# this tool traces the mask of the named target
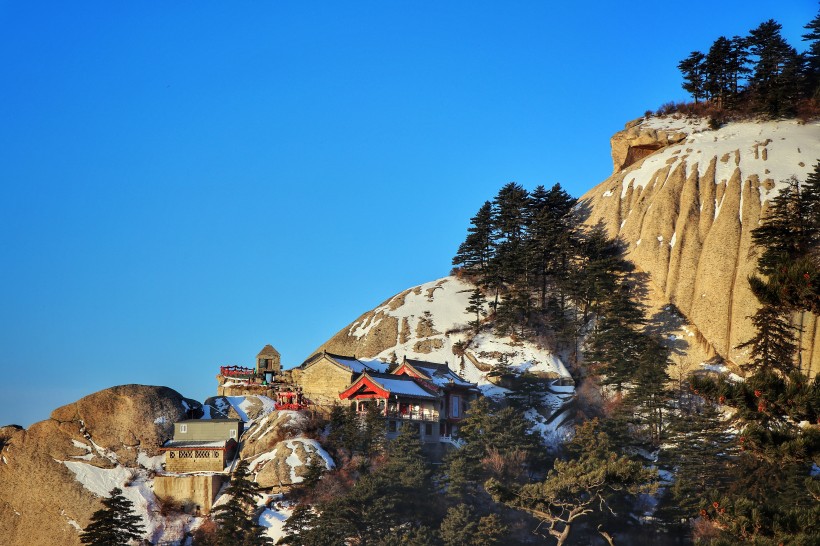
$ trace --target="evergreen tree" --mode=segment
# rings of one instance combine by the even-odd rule
[[[359,450],[362,443],[361,438],[361,430],[359,424],[355,406],[351,405],[346,407],[335,405],[331,410],[329,418],[328,429],[329,427],[328,443],[333,449],[341,452],[348,456]]]
[[[736,436],[730,433],[731,425],[714,404],[691,395],[685,404],[680,405],[670,427],[671,433],[660,456],[662,464],[673,470],[674,482],[663,497],[660,512],[667,521],[675,522],[697,517],[700,510],[725,496],[731,481],[731,468],[735,463],[738,453],[738,444]]]
[[[750,367],[754,370],[776,370],[788,377],[793,369],[800,370],[799,361],[794,360],[800,350],[797,337],[801,330],[792,326],[792,313],[796,311],[816,312],[820,306],[820,292],[816,286],[820,276],[820,256],[816,253],[820,239],[820,163],[802,188],[793,176],[783,189],[772,201],[768,213],[761,226],[752,231],[753,243],[764,250],[758,262],[758,270],[765,277],[753,276],[749,280],[752,291],[761,303],[761,307],[752,318],[757,334],[738,347],[751,349]]]
[[[362,546],[380,544],[390,536],[390,543],[399,538],[394,534],[396,530],[405,526],[419,527],[429,524],[434,512],[430,509],[430,501],[433,497],[429,466],[422,453],[418,432],[409,424],[405,424],[398,437],[387,444],[383,461],[370,468],[365,468],[347,491],[317,504],[315,511],[309,507],[299,508],[291,517],[285,527],[286,532],[285,543],[295,546],[335,545],[353,542]]]
[[[725,108],[732,92],[733,80],[730,65],[730,59],[732,55],[732,42],[722,35],[712,45],[705,58],[704,65],[705,75],[705,88],[712,102],[720,108]]]
[[[445,517],[441,522],[440,535],[444,546],[494,546],[502,544],[507,528],[496,514],[491,514],[480,518],[469,505],[462,503],[449,508]]]
[[[80,536],[80,542],[93,546],[120,546],[128,544],[132,540],[140,539],[144,530],[141,517],[133,513],[133,503],[124,497],[120,488],[115,487],[109,493],[109,497],[102,500],[103,508],[93,513],[89,524]]]
[[[585,354],[586,361],[595,374],[601,376],[601,384],[614,386],[619,393],[631,382],[645,345],[645,339],[640,329],[646,322],[643,308],[634,298],[628,285],[620,284],[607,298],[601,307],[596,328],[588,342],[588,349]]]
[[[220,546],[255,546],[273,543],[262,535],[264,528],[255,521],[254,514],[259,488],[251,479],[247,460],[241,460],[237,465],[231,478],[231,482],[225,492],[231,498],[225,503],[213,509],[214,519],[219,525],[217,536]]]
[[[464,312],[471,314],[475,314],[475,320],[471,320],[469,324],[474,330],[477,335],[481,325],[481,317],[485,312],[486,299],[483,294],[480,288],[475,288],[472,292],[468,301],[468,305]]]
[[[670,364],[669,349],[658,336],[641,331],[635,341],[638,346],[638,357],[631,379],[632,387],[626,395],[626,403],[634,409],[632,413],[633,434],[654,449],[659,448],[665,439],[666,428],[669,420],[669,400],[670,394],[668,386],[670,378],[666,371]]]
[[[467,505],[462,503],[449,508],[446,516],[441,523],[440,534],[443,542],[445,546],[472,546],[474,543],[474,538],[478,531],[478,519],[471,508]]]
[[[782,307],[774,305],[763,305],[752,318],[752,322],[756,330],[756,334],[749,340],[739,345],[737,349],[750,348],[750,358],[745,367],[754,372],[759,372],[767,370],[777,370],[786,376],[797,369],[795,357],[799,349],[796,343],[795,329],[791,322],[791,316]]]
[[[499,281],[506,284],[514,285],[518,283],[522,274],[526,275],[526,256],[524,250],[525,231],[527,223],[528,203],[528,193],[521,185],[511,182],[501,188],[493,202],[493,224],[495,228],[495,266],[498,271]]]
[[[681,72],[684,78],[683,89],[691,94],[697,104],[702,99],[707,97],[705,81],[705,68],[704,64],[705,56],[702,52],[696,51],[692,51],[687,58],[678,63],[678,68]]]
[[[429,527],[424,525],[405,527],[399,529],[395,529],[385,536],[379,539],[377,546],[440,546],[441,542],[436,532]]]
[[[531,282],[530,288],[539,294],[538,307],[543,313],[547,308],[547,299],[548,291],[560,291],[561,286],[557,279],[567,275],[571,256],[573,252],[574,236],[577,226],[577,218],[572,212],[577,200],[571,197],[558,183],[549,190],[539,185],[530,195],[528,209],[527,244],[528,262],[533,270],[528,276]]]
[[[784,93],[788,94],[795,86],[795,80],[799,75],[797,53],[795,49],[788,44],[781,34],[782,25],[770,19],[751,31],[748,41],[751,55],[755,56],[754,70],[750,80],[750,87],[759,110],[772,116],[777,116],[788,114],[790,109],[795,104],[787,102]]]
[[[493,412],[490,402],[485,398],[479,398],[472,404],[459,428],[460,437],[466,444],[458,454],[475,465],[494,452],[504,456],[518,452],[524,455],[524,462],[528,465],[536,465],[542,462],[543,452],[538,438],[530,430],[532,424],[511,406]]]
[[[386,423],[381,410],[374,404],[370,404],[367,408],[364,417],[360,420],[359,427],[360,431],[359,450],[365,457],[371,458],[381,452],[383,448],[386,429]]]
[[[808,91],[807,95],[815,99],[820,99],[820,11],[817,16],[804,26],[808,32],[802,36],[803,40],[809,43],[806,55],[806,61],[808,73],[807,83],[808,85]]]
[[[490,264],[495,252],[494,245],[492,210],[492,204],[487,200],[471,220],[471,226],[468,230],[467,238],[460,246],[456,255],[453,259],[453,265],[462,267],[469,272],[478,275],[482,283],[490,282]]]
[[[553,468],[542,482],[516,487],[491,479],[484,486],[496,501],[527,512],[546,524],[546,532],[557,540],[558,546],[562,546],[569,538],[572,528],[584,518],[600,521],[598,529],[602,536],[609,536],[607,514],[616,515],[613,508],[616,498],[621,502],[624,496],[634,496],[640,493],[653,492],[656,488],[654,471],[643,467],[641,464],[615,452],[607,435],[600,430],[597,421],[592,420],[585,423],[577,428],[575,437],[569,445],[574,457],[568,460],[556,460]]]
[[[730,41],[730,45],[727,60],[727,70],[730,82],[731,101],[729,106],[734,107],[743,88],[742,82],[746,79],[751,72],[749,65],[748,41],[745,37],[735,36]]]

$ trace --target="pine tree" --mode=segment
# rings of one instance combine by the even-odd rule
[[[358,421],[360,435],[359,446],[359,450],[366,458],[371,458],[382,451],[384,442],[386,422],[380,409],[374,404],[370,404],[367,408],[364,417]]]
[[[730,69],[730,59],[732,55],[732,42],[724,36],[720,36],[712,45],[706,56],[704,63],[705,76],[705,88],[712,102],[720,108],[723,108],[727,106],[728,99],[732,92],[732,75]]]
[[[480,288],[475,288],[472,292],[468,301],[468,305],[464,312],[471,314],[475,314],[475,320],[471,320],[469,324],[474,330],[477,335],[481,325],[481,315],[485,313],[486,298],[484,296]]]
[[[80,542],[93,546],[119,546],[127,544],[132,540],[140,539],[144,530],[141,517],[133,513],[133,503],[124,497],[120,488],[115,487],[109,493],[109,497],[102,500],[103,508],[94,512],[91,517],[91,521],[80,536]]]
[[[490,514],[480,518],[471,506],[462,503],[449,508],[440,526],[440,535],[444,546],[494,546],[502,544],[507,528],[496,514]]]
[[[772,116],[778,116],[788,114],[794,103],[786,100],[796,84],[795,80],[801,72],[797,69],[798,57],[796,50],[788,44],[781,34],[782,25],[770,19],[751,31],[748,41],[751,54],[756,57],[753,74],[750,80],[750,87],[754,94],[755,101],[760,111]]]
[[[638,358],[634,365],[631,381],[632,387],[626,395],[626,403],[634,408],[632,417],[633,429],[633,436],[637,436],[653,449],[659,448],[664,441],[669,418],[669,402],[670,394],[668,386],[670,378],[666,371],[670,363],[670,351],[658,335],[653,335],[641,330],[635,342],[638,346]]]
[[[474,538],[478,531],[478,519],[471,508],[467,505],[462,503],[449,508],[445,517],[442,521],[440,528],[440,535],[445,546],[471,546],[475,544]]]
[[[763,305],[752,318],[752,322],[755,327],[756,333],[751,339],[737,346],[738,349],[750,347],[750,360],[744,366],[754,372],[759,372],[767,370],[777,370],[785,376],[797,369],[795,357],[799,349],[796,343],[795,327],[791,323],[791,316],[782,307],[774,305]]]
[[[495,266],[498,271],[499,281],[506,284],[515,285],[526,270],[526,258],[523,247],[527,222],[528,206],[528,193],[521,185],[511,182],[501,188],[493,202],[493,224],[495,228],[496,251],[495,256]]]
[[[383,464],[366,469],[346,492],[318,504],[315,511],[306,507],[294,512],[286,527],[288,545],[337,545],[354,541],[360,545],[376,544],[402,526],[419,526],[429,524],[431,519],[430,500],[433,496],[429,465],[423,455],[418,432],[413,430],[409,423],[402,427],[399,436],[387,444]]]
[[[440,546],[441,543],[436,532],[429,527],[424,525],[414,526],[409,527],[406,525],[398,529],[395,529],[385,536],[380,538],[377,542],[377,546]]]
[[[742,83],[752,71],[749,67],[748,39],[740,36],[734,36],[730,41],[730,46],[727,61],[727,67],[730,83],[731,98],[730,107],[734,107],[743,88]]]
[[[528,261],[533,271],[528,275],[530,282],[529,288],[539,293],[538,307],[543,313],[547,308],[547,291],[560,291],[559,278],[566,276],[573,251],[574,236],[577,226],[578,219],[572,212],[577,200],[571,197],[559,184],[555,184],[549,191],[539,185],[530,195],[528,208],[527,245]],[[562,303],[564,298],[559,296]]]
[[[259,492],[259,487],[251,480],[247,460],[240,460],[231,478],[231,482],[225,492],[231,498],[225,503],[213,509],[214,519],[219,525],[217,536],[221,546],[254,546],[273,543],[266,537],[262,536],[263,529],[253,517],[256,506],[256,498]]]
[[[619,393],[631,383],[643,349],[644,339],[640,329],[646,322],[645,315],[642,306],[636,301],[627,285],[621,283],[608,297],[600,309],[599,317],[596,328],[588,342],[588,348],[585,354],[586,361],[594,373],[601,377],[601,384],[614,386]]]
[[[453,259],[453,265],[462,267],[469,272],[478,275],[481,282],[488,282],[490,274],[489,268],[495,251],[494,244],[492,209],[492,204],[487,200],[471,220],[471,226],[468,230],[467,238],[460,246],[456,255]]]
[[[692,51],[689,56],[678,63],[678,68],[681,72],[684,78],[683,89],[692,95],[696,103],[707,96],[705,85],[705,71],[704,62],[705,56],[702,52],[696,51]]]
[[[818,15],[803,27],[809,31],[801,37],[809,43],[806,55],[806,61],[808,73],[807,84],[808,86],[807,95],[815,99],[820,99],[820,11]]]
[[[732,479],[731,468],[738,454],[738,438],[730,432],[731,425],[713,403],[691,395],[679,408],[679,412],[672,421],[670,434],[661,453],[662,464],[673,470],[674,480],[662,502],[661,513],[668,521],[677,522],[683,519],[696,518],[700,510],[725,496]]]
[[[529,484],[519,487],[491,479],[484,485],[495,501],[527,512],[542,521],[548,534],[557,540],[557,545],[562,546],[569,538],[572,528],[584,518],[594,518],[602,522],[597,526],[602,536],[607,536],[607,514],[613,512],[613,504],[617,497],[621,503],[623,497],[656,491],[655,471],[645,468],[641,464],[615,452],[607,435],[600,430],[597,421],[592,420],[576,428],[576,436],[568,446],[574,456],[567,460],[556,460],[553,468],[542,482]]]

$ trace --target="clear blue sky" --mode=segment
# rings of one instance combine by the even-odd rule
[[[0,357],[0,424],[28,424],[47,417],[52,409],[102,388],[123,383],[164,384],[198,400],[215,394],[215,376],[221,364],[249,364],[266,342],[278,348],[287,367],[301,363],[316,347],[363,312],[407,287],[447,275],[452,257],[475,211],[505,183],[514,180],[528,188],[559,182],[577,197],[611,173],[608,138],[628,121],[669,100],[684,100],[676,63],[694,49],[705,50],[718,35],[744,34],[768,17],[782,22],[787,39],[801,51],[800,33],[819,8],[815,0],[658,3],[417,1],[327,2],[49,2],[1,0],[0,5]]]

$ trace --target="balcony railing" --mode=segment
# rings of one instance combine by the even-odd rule
[[[416,411],[410,410],[403,411],[391,409],[388,409],[387,413],[387,417],[401,419],[428,421],[439,421],[439,412],[434,410],[420,410]]]
[[[385,417],[395,419],[419,421],[428,421],[437,422],[439,419],[439,412],[432,410],[422,410],[416,411],[408,410],[403,412],[398,410],[388,410],[385,415]],[[361,417],[365,416],[367,412],[365,411],[358,411],[357,415]]]

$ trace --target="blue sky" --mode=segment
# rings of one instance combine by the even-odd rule
[[[670,100],[685,100],[676,63],[694,49],[705,50],[720,35],[744,34],[768,18],[779,20],[790,43],[802,51],[802,27],[818,13],[816,0],[746,1],[672,3],[424,2],[0,2],[0,301],[0,423],[32,424],[59,406],[107,386],[130,383],[167,385],[199,401],[213,394],[219,364],[250,364],[264,343],[274,344],[288,367],[299,364],[326,339],[361,314],[400,290],[449,274],[451,258],[478,207],[509,180],[528,187],[559,182],[576,197],[610,175],[609,137],[628,121]]]

